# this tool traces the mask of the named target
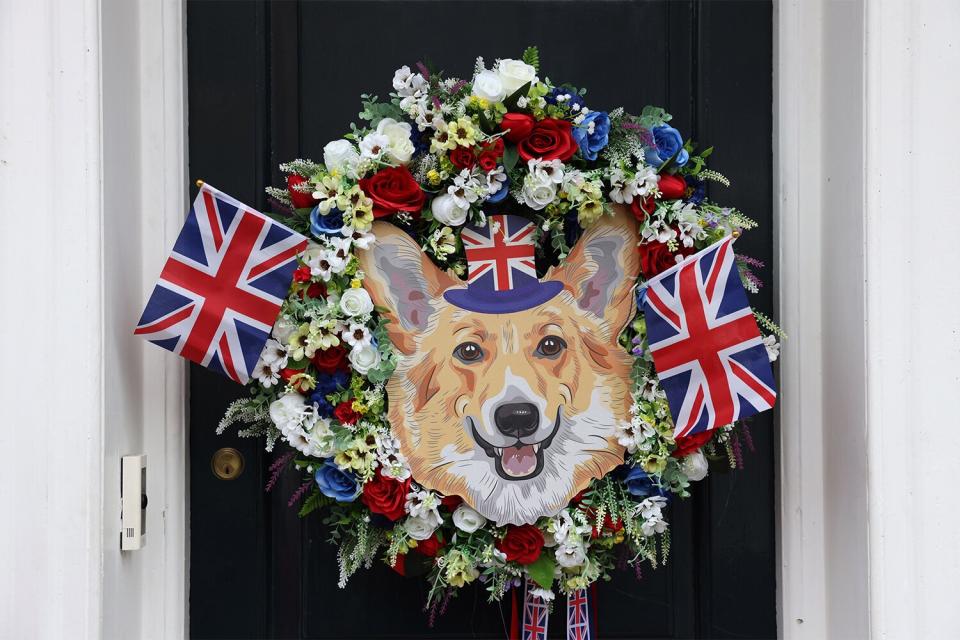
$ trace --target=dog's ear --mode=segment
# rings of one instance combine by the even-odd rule
[[[608,326],[618,335],[636,312],[634,289],[639,272],[639,259],[637,247],[639,236],[635,219],[626,206],[612,204],[613,216],[604,216],[588,229],[573,248],[563,263],[547,272],[547,278],[563,282],[566,289],[571,292],[580,307],[605,320]]]
[[[459,282],[456,277],[437,268],[416,242],[406,233],[392,224],[379,221],[373,224],[372,232],[376,238],[370,249],[357,251],[357,256],[365,275],[364,284],[376,306],[387,309],[385,314],[389,320],[387,331],[394,346],[402,353],[409,355],[415,351],[414,336],[427,330],[432,317],[438,309],[438,299],[443,291]]]

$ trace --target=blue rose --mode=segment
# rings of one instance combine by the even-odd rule
[[[607,112],[593,111],[585,116],[581,123],[573,128],[572,134],[580,149],[582,157],[590,161],[596,160],[599,151],[607,146],[610,128],[610,120]],[[590,132],[591,122],[594,130]]]
[[[637,466],[631,467],[621,466],[615,472],[622,480],[626,486],[627,490],[633,497],[644,498],[655,496],[669,497],[667,492],[661,487],[656,479]]]
[[[315,481],[322,494],[339,502],[353,502],[360,492],[360,487],[354,475],[339,468],[333,461],[328,459],[315,472]]]
[[[678,130],[667,125],[657,125],[652,130],[655,148],[646,148],[645,153],[646,162],[653,166],[661,165],[676,154],[674,161],[676,166],[684,166],[689,159],[689,154],[683,147],[683,138]]]
[[[349,380],[349,376],[347,372],[343,371],[337,371],[332,374],[318,376],[316,386],[310,396],[310,402],[316,405],[319,414],[323,417],[329,418],[333,415],[334,407],[332,403],[328,400],[326,396],[348,386]]]
[[[319,211],[319,207],[314,207],[310,214],[311,230],[312,234],[316,237],[320,237],[324,235],[339,235],[340,229],[344,226],[343,213],[337,209],[331,209],[327,214],[323,214]]]
[[[510,181],[508,179],[501,184],[501,188],[495,193],[488,198],[486,202],[493,204],[498,203],[504,200],[507,196],[509,192]]]

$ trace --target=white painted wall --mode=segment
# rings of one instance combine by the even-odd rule
[[[0,638],[176,638],[186,633],[184,366],[131,335],[148,291],[177,230],[186,205],[183,10],[180,0],[7,1],[0,3],[0,211],[5,230],[0,235],[0,274],[5,302],[0,319],[9,366],[0,367],[0,498]],[[120,553],[120,455],[148,454],[147,546],[141,551]]]
[[[953,589],[960,580],[960,553],[953,539],[960,526],[960,506],[953,490],[960,422],[953,399],[960,396],[960,282],[949,260],[960,255],[952,221],[960,210],[960,195],[955,187],[960,124],[954,113],[960,98],[960,3],[950,0],[783,0],[777,4],[777,159],[781,318],[789,335],[782,359],[780,492],[781,634],[787,638],[943,638],[960,636],[960,612]]]

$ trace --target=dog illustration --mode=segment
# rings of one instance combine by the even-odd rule
[[[399,366],[387,384],[389,418],[417,483],[446,495],[459,495],[482,515],[500,524],[525,524],[556,513],[593,478],[601,477],[623,462],[624,450],[614,436],[615,425],[630,421],[631,357],[617,339],[635,312],[634,288],[639,268],[636,245],[639,240],[635,220],[623,207],[616,207],[614,216],[606,216],[589,228],[562,264],[549,270],[541,281],[535,277],[532,239],[527,259],[522,256],[524,243],[533,233],[532,223],[517,216],[492,216],[487,235],[465,228],[462,235],[470,266],[470,283],[437,268],[408,234],[386,222],[374,222],[375,245],[358,253],[365,276],[364,283],[378,307],[386,308],[388,334],[399,355]],[[500,257],[490,261],[486,256],[497,247]]]

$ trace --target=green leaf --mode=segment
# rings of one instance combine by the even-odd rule
[[[304,502],[299,511],[299,517],[304,517],[322,506],[324,502],[324,496],[317,490],[315,490]]]
[[[539,72],[540,65],[538,48],[535,46],[531,46],[526,48],[522,55],[523,62],[534,67],[537,72]]]
[[[508,112],[517,108],[517,104],[520,98],[527,95],[531,86],[531,82],[527,82],[504,100],[503,103]]]
[[[555,569],[555,559],[548,553],[541,553],[540,557],[531,564],[527,566],[527,573],[535,582],[543,588],[548,589],[551,587],[553,581]]]
[[[505,145],[503,160],[505,170],[508,174],[512,171],[518,162],[519,156],[516,146],[512,145]]]

